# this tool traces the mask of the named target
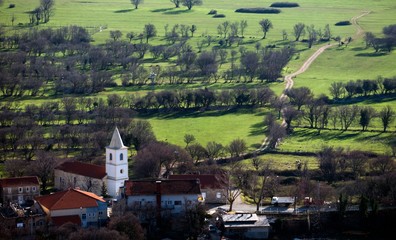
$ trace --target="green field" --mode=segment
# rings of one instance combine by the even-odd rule
[[[189,11],[184,7],[177,9],[167,0],[147,0],[135,10],[129,0],[90,0],[86,1],[70,0],[55,0],[55,11],[48,24],[40,24],[38,28],[58,28],[62,26],[76,25],[87,27],[93,35],[94,44],[101,44],[107,41],[111,30],[120,30],[125,35],[129,32],[141,33],[145,24],[152,23],[157,27],[157,36],[149,42],[153,44],[165,44],[165,25],[169,25],[170,30],[174,24],[197,25],[197,30],[189,42],[195,49],[197,42],[209,34],[215,39],[220,39],[217,32],[217,26],[225,21],[233,22],[243,20],[248,20],[243,46],[252,50],[258,41],[263,46],[270,44],[286,44],[282,39],[282,30],[286,30],[291,41],[295,38],[292,33],[293,25],[301,21],[307,25],[314,24],[316,29],[323,28],[326,24],[330,25],[333,36],[339,36],[343,39],[355,35],[356,29],[354,25],[339,27],[333,26],[336,22],[348,20],[367,11],[371,12],[357,21],[363,29],[379,36],[384,26],[396,23],[396,0],[361,0],[357,1],[333,0],[305,0],[297,1],[301,6],[297,8],[283,9],[280,14],[243,14],[234,12],[237,8],[258,7],[267,7],[274,1],[246,0],[203,0],[204,4]],[[161,114],[148,119],[152,125],[158,139],[181,145],[183,145],[183,136],[187,133],[194,134],[198,142],[204,145],[209,141],[215,141],[226,145],[232,140],[239,137],[247,141],[250,150],[257,148],[264,138],[262,122],[266,111],[258,110],[257,111],[217,112],[199,113],[193,116],[185,115],[168,116]],[[365,49],[365,44],[362,38],[356,38],[346,47],[333,47],[327,50],[314,62],[308,70],[295,79],[295,87],[308,86],[317,96],[322,93],[329,94],[328,89],[332,82],[362,79],[375,79],[379,76],[388,77],[396,76],[396,52],[375,55],[373,49]],[[387,147],[377,143],[393,136],[375,133],[354,133],[324,132],[319,136],[315,136],[314,131],[298,128],[295,133],[285,140],[279,148],[283,151],[315,151],[325,144],[359,149],[364,144],[367,150],[378,152],[388,152]],[[29,18],[27,13],[39,5],[39,0],[5,0],[0,9],[0,24],[4,25],[5,34],[11,34],[16,31],[24,31],[28,29]],[[285,74],[296,71],[302,64],[320,45],[314,45],[312,49],[308,49],[306,43],[296,43],[298,52],[284,70]],[[142,93],[152,90],[146,87],[141,88],[131,87],[127,88],[118,87],[107,89],[95,96],[102,97],[115,93],[121,95],[132,93]],[[274,26],[267,35],[267,39],[261,39],[262,35],[258,22],[264,18],[269,18]],[[386,104],[394,106],[396,101],[391,98],[385,102],[367,101],[358,103],[362,105],[370,105],[378,109]],[[11,100],[23,103],[41,103],[49,99],[40,97],[26,98]],[[278,82],[269,85],[278,95],[283,91],[284,83]],[[235,87],[236,85],[218,83],[204,86],[216,89]],[[213,9],[227,16],[224,18],[214,18],[207,13]],[[156,88],[156,90],[174,88],[165,84]],[[148,55],[145,65],[147,67],[154,63]],[[16,17],[14,25],[10,25],[12,16]],[[199,84],[186,87],[190,88],[203,87]],[[229,62],[222,66],[221,70],[227,69]],[[227,50],[239,50],[235,45]],[[15,8],[8,8],[10,3],[15,4]],[[379,128],[379,122],[373,124],[375,128]],[[395,131],[395,123],[389,129]],[[207,50],[217,44],[213,43]],[[260,84],[256,82],[248,85]]]

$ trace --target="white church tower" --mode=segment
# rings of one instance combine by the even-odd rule
[[[128,148],[124,145],[119,132],[118,128],[116,127],[113,133],[110,145],[106,147],[106,164],[107,182],[107,186],[108,194],[114,197],[114,198],[118,198],[120,193],[119,192],[120,187],[123,187],[125,180],[128,180]]]

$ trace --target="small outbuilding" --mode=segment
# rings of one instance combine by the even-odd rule
[[[269,222],[266,216],[249,213],[238,213],[234,214],[227,214],[222,216],[224,225],[224,236],[234,239],[268,239],[269,236],[270,226]]]

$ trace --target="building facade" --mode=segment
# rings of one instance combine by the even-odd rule
[[[54,193],[50,195],[42,196],[35,198],[47,215],[48,221],[56,223],[57,225],[62,224],[62,220],[66,221],[70,218],[80,219],[81,225],[83,227],[98,227],[107,221],[107,204],[105,200],[93,193],[75,189],[67,189],[69,190]]]
[[[102,195],[104,186],[106,183],[107,176],[105,167],[97,165],[91,164],[75,161],[71,162],[66,162],[56,167],[54,171],[54,184],[56,189],[61,190],[66,190],[70,188],[79,188],[85,191],[93,192],[98,195]]]
[[[226,204],[227,202],[228,180],[228,176],[225,174],[184,174],[182,175],[169,175],[168,179],[173,180],[199,180],[202,196],[204,198],[205,204]]]
[[[196,206],[198,204],[203,203],[203,200],[200,188],[199,181],[195,180],[148,180],[146,181],[126,181],[125,183],[124,194],[127,201],[127,205],[133,209],[154,209],[162,214],[166,212],[170,214],[178,214],[183,212],[190,207]]]
[[[38,178],[35,176],[25,176],[27,177],[6,178],[0,179],[0,192],[1,200],[0,198],[2,204],[7,204],[13,202],[17,203],[21,205],[26,203],[26,201],[31,200],[35,197],[40,195],[40,186]]]

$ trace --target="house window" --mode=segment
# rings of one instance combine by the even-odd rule
[[[122,162],[123,158],[123,153],[121,153],[120,155],[120,159]]]
[[[221,192],[217,192],[216,194],[216,198],[218,198],[218,199],[222,197],[222,196]]]
[[[12,188],[8,188],[8,193],[11,194],[12,192]]]
[[[30,188],[28,187],[26,187],[26,192],[30,192]]]
[[[82,214],[82,220],[85,220],[86,218],[86,214]]]
[[[182,205],[182,202],[180,201],[175,201],[175,205]]]
[[[102,213],[104,212],[100,211],[98,213],[100,216],[104,214]]]
[[[22,193],[23,192],[23,188],[21,187],[19,187],[18,191],[20,192],[18,193]]]
[[[34,192],[36,192],[36,187],[34,185],[32,188],[33,193]]]
[[[112,153],[109,154],[109,159],[110,161],[113,160]]]
[[[167,201],[166,204],[168,205],[172,205],[172,201]]]

